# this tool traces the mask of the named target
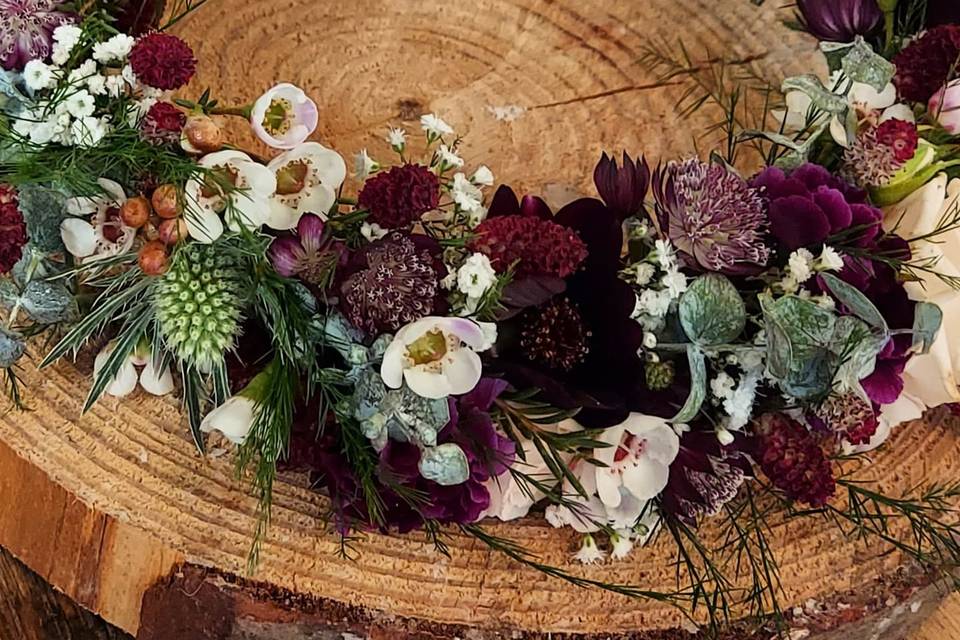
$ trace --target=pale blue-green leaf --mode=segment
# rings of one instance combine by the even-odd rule
[[[854,42],[842,59],[841,64],[844,73],[853,81],[869,85],[878,92],[882,92],[890,82],[894,75],[896,69],[894,65],[882,56],[875,53],[871,47],[861,36],[857,36]]]
[[[43,253],[59,251],[63,249],[63,245],[60,230],[60,224],[66,215],[64,195],[58,191],[45,187],[33,185],[21,188],[19,192],[19,207],[23,215],[31,245]]]
[[[690,390],[686,402],[680,410],[669,422],[675,423],[686,423],[696,417],[706,397],[707,381],[706,359],[704,353],[695,345],[688,345],[687,352],[690,375]]]
[[[789,91],[800,91],[809,97],[816,108],[830,114],[841,114],[847,109],[848,105],[845,98],[834,93],[825,87],[820,79],[811,73],[787,78],[782,82],[782,90],[785,94]]]
[[[13,332],[0,328],[0,368],[6,368],[14,365],[25,352],[26,344],[23,337]]]
[[[733,341],[743,331],[746,321],[746,312],[744,304],[734,285],[724,275],[709,273],[695,279],[681,297],[678,306],[678,312],[681,324],[690,341],[702,346],[711,346]]]
[[[420,460],[418,464],[418,469],[423,477],[444,486],[449,486],[461,484],[469,478],[469,462],[463,450],[456,443],[446,443],[433,447],[427,448],[422,451]]]
[[[938,305],[927,302],[918,302],[915,307],[915,314],[913,328],[913,349],[919,353],[927,353],[931,347],[941,326],[944,314]]]
[[[845,306],[855,315],[870,325],[880,330],[886,335],[890,331],[883,316],[870,299],[865,296],[859,289],[830,273],[822,273],[821,277],[829,290]]]
[[[22,309],[33,321],[39,324],[52,324],[75,319],[79,313],[77,304],[74,297],[63,283],[56,281],[33,280],[27,284],[22,293],[21,298]]]
[[[879,334],[865,322],[853,316],[840,316],[836,322],[834,339],[830,350],[837,356],[839,366],[834,379],[851,388],[858,382],[869,375],[874,371],[877,355],[890,337],[885,333]]]
[[[20,293],[15,283],[8,279],[0,279],[0,308],[8,310],[12,308],[17,303],[20,298]]]
[[[781,388],[790,395],[801,400],[812,400],[826,395],[830,390],[837,368],[837,360],[834,354],[826,348],[816,347],[808,352],[807,357],[801,360],[794,360],[790,371],[787,377],[781,381]]]

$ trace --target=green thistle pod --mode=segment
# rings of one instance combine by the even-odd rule
[[[652,391],[659,391],[667,389],[673,383],[675,372],[673,363],[668,361],[662,362],[647,362],[645,370],[647,387]]]
[[[157,287],[154,300],[159,326],[167,345],[177,357],[202,371],[210,371],[234,345],[238,333],[243,310],[242,273],[231,260],[214,246],[194,244],[183,249],[178,253]]]

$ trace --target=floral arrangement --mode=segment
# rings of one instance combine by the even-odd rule
[[[426,531],[442,552],[448,524],[524,563],[573,582],[707,609],[715,626],[738,604],[756,616],[777,613],[778,574],[763,522],[772,511],[823,519],[853,536],[873,537],[946,574],[960,557],[958,529],[944,514],[960,495],[956,482],[927,488],[915,496],[885,496],[854,476],[896,427],[935,406],[960,401],[954,370],[960,360],[956,325],[960,256],[960,20],[949,4],[917,0],[798,0],[796,25],[819,38],[830,72],[783,79],[781,104],[750,128],[722,70],[709,75],[656,44],[643,60],[654,71],[692,83],[679,109],[685,113],[711,102],[723,111],[727,146],[706,158],[601,157],[593,175],[597,193],[551,208],[542,198],[498,186],[489,167],[466,163],[454,128],[434,113],[421,116],[416,136],[398,127],[385,132],[396,158],[375,160],[361,150],[351,178],[341,154],[310,138],[321,116],[311,98],[293,84],[278,84],[249,105],[222,105],[208,94],[187,98],[197,62],[189,45],[166,30],[196,5],[176,4],[162,26],[157,8],[136,3],[66,8],[53,0],[0,0],[0,309],[0,362],[13,403],[28,404],[17,374],[40,335],[51,345],[38,367],[85,351],[96,352],[86,410],[104,395],[177,395],[200,453],[211,436],[236,444],[239,471],[261,499],[263,537],[277,470],[306,468],[329,499],[331,531],[349,554],[352,537],[371,530]],[[583,534],[574,556],[586,563],[627,559],[632,548],[662,534],[676,539],[681,568],[675,593],[590,580],[541,563],[515,544],[485,531],[484,519],[512,520],[529,515]],[[241,118],[272,152],[263,158],[229,143],[222,125],[227,118]],[[711,550],[697,532],[708,522],[727,528],[729,545]],[[767,104],[774,105],[778,92],[766,86]]]

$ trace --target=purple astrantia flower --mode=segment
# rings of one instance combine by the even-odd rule
[[[867,203],[865,192],[832,175],[825,168],[808,162],[787,174],[779,168],[768,167],[750,181],[751,186],[760,190],[769,202],[770,232],[782,247],[789,251],[819,245],[832,235],[853,227],[857,230],[844,242],[862,247],[869,246],[877,237],[881,230],[882,212]]]
[[[303,215],[298,222],[296,234],[284,235],[274,239],[268,251],[271,262],[278,273],[286,277],[297,277],[309,284],[324,287],[328,284],[335,268],[345,255],[343,248],[339,243],[334,242],[326,231],[324,221],[318,216],[312,213]]]
[[[688,267],[734,275],[759,271],[768,261],[770,250],[765,241],[767,218],[763,199],[758,192],[737,175],[721,165],[713,163],[709,164],[694,158],[680,163],[672,163],[656,170],[653,177],[657,216],[661,231],[674,245]]]
[[[60,3],[53,0],[0,0],[0,66],[8,70],[21,70],[28,61],[34,59],[46,59],[51,53],[53,32],[58,26],[75,22],[73,15],[57,10]]]
[[[650,184],[650,170],[644,156],[634,161],[624,150],[621,166],[618,167],[615,157],[603,153],[594,171],[594,182],[601,199],[623,220],[630,216],[639,214],[644,208],[644,201]]]
[[[882,22],[883,14],[875,0],[796,0],[799,11],[798,18],[807,31],[822,41],[843,42],[852,42],[857,35],[865,36],[873,32]]]

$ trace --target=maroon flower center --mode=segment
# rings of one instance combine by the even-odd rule
[[[556,298],[545,306],[527,312],[521,320],[521,347],[525,355],[532,361],[541,363],[555,369],[569,371],[584,361],[589,351],[588,341],[591,334],[585,326],[579,311],[565,298]]]

